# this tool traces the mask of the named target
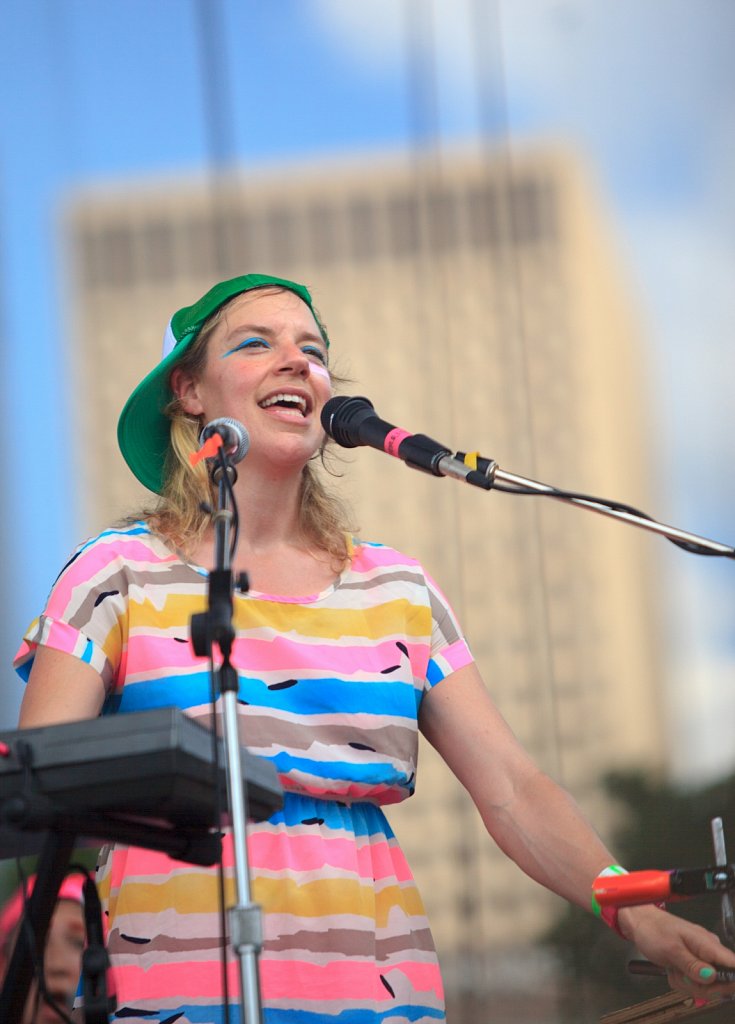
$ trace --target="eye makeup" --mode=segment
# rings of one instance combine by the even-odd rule
[[[221,358],[225,358],[242,349],[250,347],[256,347],[256,345],[261,345],[267,348],[270,348],[269,343],[264,339],[260,337],[251,337],[244,340],[229,350],[222,354]]]

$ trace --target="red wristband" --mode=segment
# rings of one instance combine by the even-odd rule
[[[597,916],[623,939],[627,941],[626,937],[620,929],[618,917],[618,908],[613,906],[607,906],[601,907],[593,892],[591,902],[593,913]],[[610,865],[601,872],[597,877],[599,878],[625,874],[629,873],[625,869],[618,865]]]
[[[626,937],[622,931],[619,924],[619,912],[618,907],[606,906],[600,908],[600,915],[601,920],[620,936],[623,940],[627,941]]]

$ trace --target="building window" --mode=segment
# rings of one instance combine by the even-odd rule
[[[85,283],[85,287],[93,289],[103,283],[101,278],[102,264],[100,249],[100,242],[98,233],[93,230],[82,230],[78,240],[78,254],[80,274]]]
[[[469,187],[466,196],[466,209],[469,228],[469,235],[472,245],[479,248],[490,247],[498,244],[500,232],[499,221],[499,205],[497,191],[492,185],[485,183]]]
[[[175,276],[175,265],[174,232],[171,224],[164,221],[153,221],[143,225],[141,232],[141,242],[144,276],[155,282],[159,282],[169,280]]]
[[[271,258],[276,266],[293,263],[296,258],[297,248],[295,235],[296,229],[296,222],[293,211],[282,209],[271,209],[267,215],[266,226],[267,240]]]
[[[515,241],[522,244],[529,244],[537,241],[543,236],[542,229],[542,214],[538,184],[534,181],[527,179],[513,182],[510,191],[513,219],[513,232]]]
[[[253,268],[257,269],[262,265],[258,255],[258,225],[256,219],[252,214],[241,211],[234,211],[229,218],[230,246],[230,255],[235,268],[233,273],[240,274],[251,272]]]
[[[368,200],[356,199],[351,202],[348,208],[348,216],[350,247],[350,255],[357,262],[362,262],[374,259],[377,253],[377,210]]]
[[[338,259],[338,237],[336,213],[334,208],[324,204],[320,204],[310,208],[307,215],[309,242],[313,260],[318,264],[330,263]]]
[[[210,217],[202,216],[186,221],[183,226],[183,251],[186,255],[188,274],[195,277],[210,277],[213,272],[214,263],[213,254],[212,222]]]
[[[126,287],[131,285],[135,279],[133,238],[129,228],[122,225],[114,225],[100,231],[97,246],[97,256],[99,260],[99,273],[98,280],[101,285],[114,287]]]
[[[512,199],[515,237],[518,242],[530,244],[552,239],[555,235],[554,189],[550,180],[534,180],[528,178],[517,181],[513,185],[511,195]]]
[[[419,206],[417,197],[412,195],[398,195],[391,198],[388,203],[389,232],[391,253],[397,257],[407,256],[418,252],[420,247],[420,225]]]
[[[227,210],[222,210],[217,212],[213,218],[212,223],[214,269],[216,277],[227,277],[235,275],[237,262],[235,256],[235,223],[231,211]]]
[[[454,193],[443,189],[430,192],[427,200],[428,214],[428,232],[431,249],[441,251],[455,247],[458,239],[458,214],[456,197]]]

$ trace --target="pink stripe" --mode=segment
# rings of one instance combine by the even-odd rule
[[[304,872],[320,870],[327,866],[352,872],[356,870],[360,877],[367,880],[395,877],[398,881],[412,881],[412,876],[406,860],[401,851],[384,840],[356,847],[354,842],[344,839],[330,839],[317,836],[256,833],[249,836],[248,842],[251,864],[254,870],[279,871],[291,869],[297,874]],[[233,863],[231,845],[227,842],[225,864],[229,867]]]
[[[410,433],[400,428],[395,428],[389,432],[384,441],[383,447],[385,452],[395,457],[399,457],[398,453],[398,449],[403,440],[412,436]]]
[[[394,971],[405,976],[414,990],[421,992],[435,992],[441,996],[442,988],[438,965],[405,962],[387,967],[380,971],[375,963],[334,962],[324,966],[317,966],[302,962],[274,961],[263,959],[261,963],[261,976],[264,994],[271,999],[293,996],[294,988],[294,973],[298,976],[299,990],[308,998],[316,998],[328,992],[331,998],[384,1001],[394,999],[380,980],[380,973],[384,974],[389,982]],[[400,1000],[400,990],[399,986],[396,995]]]
[[[79,653],[80,639],[82,642],[82,649],[86,645],[78,630],[70,626],[67,623],[58,621],[48,622],[46,636],[44,641],[48,646],[60,651],[71,654]]]
[[[337,644],[334,640],[321,644],[300,643],[291,637],[276,636],[268,640],[247,637],[236,640],[233,655],[233,663],[244,672],[270,671],[293,672],[302,676],[311,668],[318,669],[320,677],[332,671],[350,678],[358,671],[375,671],[396,664],[400,658],[393,638],[371,645],[350,645],[343,640]],[[425,665],[426,651],[425,642],[409,642],[409,655],[412,665]]]
[[[248,837],[248,850],[250,862],[254,870],[277,871],[291,868],[297,873],[321,869],[326,865],[351,870],[357,869],[361,877],[371,879],[395,877],[398,882],[414,881],[402,849],[386,840],[356,846],[354,842],[347,839],[260,832],[255,825]],[[148,882],[156,879],[167,880],[174,869],[182,869],[189,873],[196,871],[190,864],[177,861],[162,853],[135,847],[117,850],[112,862],[110,883],[113,888],[121,886],[127,878],[145,877]],[[234,864],[232,837],[228,832],[223,840],[223,858],[225,868],[232,868]]]
[[[118,1006],[144,999],[162,1001],[165,993],[175,993],[178,1000],[195,1001],[206,999],[213,1001],[221,997],[222,983],[221,968],[218,957],[213,963],[199,963],[195,962],[155,964],[144,970],[139,966],[116,964],[113,957],[113,972],[117,988]],[[236,994],[239,990],[239,964],[228,963],[228,977],[231,993]]]
[[[373,1000],[383,1003],[393,998],[380,980],[381,972],[389,982],[393,975],[403,975],[415,991],[443,993],[438,965],[403,962],[380,970],[374,962],[333,962],[323,966],[295,960],[279,961],[260,957],[260,972],[262,992],[265,1000],[293,997],[293,992],[298,991],[305,1001],[323,999],[328,995],[330,999]],[[120,1004],[146,998],[161,1000],[163,993],[175,992],[179,1000],[216,999],[221,992],[221,968],[219,959],[205,963],[171,963],[150,965],[146,970],[130,965],[116,964],[113,969]],[[228,963],[228,976],[233,994],[239,990],[239,964]],[[397,986],[397,999],[402,995]]]
[[[35,655],[36,648],[36,644],[31,645],[27,640],[23,640],[18,650],[13,659],[13,668],[18,669],[33,655]]]
[[[392,786],[381,784],[370,785],[309,775],[306,771],[295,771],[291,774],[279,774],[279,780],[284,790],[319,799],[339,799],[360,802],[368,801],[373,804],[382,806],[402,801],[405,798],[401,791]],[[251,748],[256,754],[258,748]]]
[[[177,632],[182,638],[187,638],[187,643],[175,642],[171,636],[160,636],[145,635],[138,632],[131,636],[128,651],[126,676],[131,683],[129,677],[141,673],[148,675],[154,667],[158,672],[163,668],[181,668],[190,670],[200,665],[204,672],[207,668],[207,660],[196,657],[187,636],[188,630],[182,622]],[[123,679],[122,673],[117,673]]]
[[[273,671],[303,675],[310,666],[319,670],[319,674],[336,673],[349,678],[359,669],[365,670],[371,665],[381,669],[396,664],[400,659],[393,638],[376,645],[364,646],[332,642],[321,644],[301,643],[293,637],[276,636],[270,639],[243,637],[236,639],[233,652],[233,664],[242,671],[248,673]],[[170,637],[137,635],[132,638],[128,649],[127,676],[147,675],[153,667],[192,668],[199,663],[206,668],[206,661],[195,657],[189,643],[173,643]],[[414,674],[423,674],[416,669],[425,664],[426,647],[424,642],[409,643],[409,656]]]
[[[117,561],[122,566],[124,561],[148,563],[176,562],[177,558],[173,553],[164,559],[156,556],[149,546],[137,540],[128,540],[117,535],[113,535],[109,544],[102,542],[94,545],[80,555],[65,572],[56,585],[50,597],[47,612],[52,617],[62,617],[71,599],[74,589],[79,585],[87,585],[88,581]]]
[[[392,548],[388,547],[362,545],[355,550],[355,556],[353,562],[353,570],[358,573],[373,570],[380,567],[399,566],[403,568],[413,569],[418,568],[418,563],[413,559],[401,554]]]
[[[403,795],[392,786],[381,784],[362,784],[354,782],[345,783],[342,779],[331,779],[320,777],[314,777],[314,783],[310,785],[308,775],[304,772],[293,773],[297,783],[289,787],[290,775],[282,775],[278,778],[285,789],[291,788],[298,793],[320,798],[337,797],[348,798],[355,801],[360,801],[368,799],[373,803],[381,805],[398,802],[403,799]]]
[[[464,640],[460,639],[444,648],[438,653],[437,657],[444,659],[453,672],[472,663],[474,659]]]

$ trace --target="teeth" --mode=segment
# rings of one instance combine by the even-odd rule
[[[291,403],[299,407],[304,416],[306,413],[306,401],[302,396],[286,393],[280,393],[270,397],[258,404],[264,409],[280,402],[284,402]]]

